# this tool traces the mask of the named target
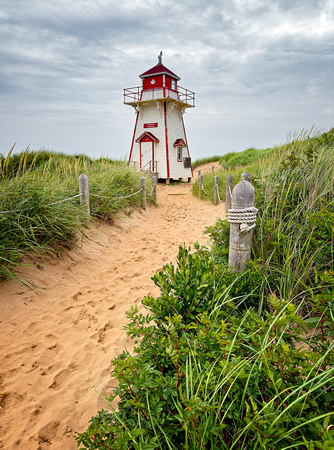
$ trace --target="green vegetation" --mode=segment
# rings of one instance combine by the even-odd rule
[[[119,211],[130,214],[133,209],[139,207],[141,200],[140,193],[133,196],[140,188],[141,173],[128,168],[124,162],[101,158],[97,160],[91,160],[83,155],[69,156],[44,151],[38,152],[31,152],[27,149],[19,155],[12,154],[12,149],[7,156],[0,155],[0,278],[18,278],[14,268],[18,265],[32,261],[50,254],[58,254],[65,249],[73,247],[91,220],[102,220],[112,223]],[[85,173],[89,180],[90,197],[91,219],[87,218],[78,198],[71,198],[79,194],[78,178],[81,173]],[[150,192],[150,180],[148,180],[147,192]]]
[[[250,164],[254,162],[262,159],[272,152],[273,152],[273,149],[259,150],[260,149],[249,148],[242,152],[230,152],[222,156],[217,155],[198,159],[194,162],[192,164],[193,169],[197,168],[197,167],[211,162],[215,162],[219,161],[219,165],[224,165],[226,170],[232,170],[238,167],[243,167]]]
[[[240,180],[241,174],[247,170],[253,173],[258,164],[254,163],[245,167],[238,167],[232,171],[216,171],[214,172],[210,171],[203,174],[203,188],[201,194],[201,199],[210,201],[214,203],[214,186],[215,176],[218,175],[219,177],[219,184],[218,188],[219,192],[219,197],[221,201],[225,201],[226,193],[226,180],[228,175],[232,173],[233,179],[233,186]],[[197,178],[192,187],[192,192],[194,196],[199,196],[199,181]]]
[[[334,134],[332,130],[315,138],[301,139],[272,151],[257,164],[253,179],[259,211],[258,223],[253,233],[253,254],[247,270],[241,274],[233,274],[227,266],[228,221],[220,220],[206,231],[211,241],[210,249],[196,245],[193,250],[180,246],[176,267],[169,263],[152,278],[160,290],[160,297],[145,297],[142,302],[148,310],[147,316],[138,313],[135,306],[128,313],[129,322],[125,328],[136,344],[133,354],[125,351],[112,361],[112,376],[117,387],[106,400],[106,408],[93,417],[87,431],[78,436],[79,448],[94,449],[202,449],[206,450],[237,449],[296,449],[305,450],[334,448],[334,212]],[[110,404],[115,398],[119,400],[117,410]]]
[[[194,169],[198,167],[199,166],[210,163],[211,162],[215,162],[220,161],[222,157],[217,155],[215,156],[214,156],[198,159],[194,162],[192,164],[192,168]]]
[[[271,155],[274,154],[276,149],[271,149],[259,150],[251,148],[239,153],[231,152],[221,156],[216,156],[195,161],[193,167],[210,162],[219,161],[220,165],[225,165],[220,169],[214,172],[210,171],[203,173],[203,188],[201,194],[201,199],[214,202],[214,180],[217,174],[219,177],[219,197],[221,201],[225,201],[226,191],[226,179],[229,174],[232,174],[234,183],[235,184],[239,181],[243,172],[248,171],[254,174],[258,172],[261,162],[265,158],[266,162]],[[199,180],[197,179],[193,185],[192,191],[195,196],[199,196]]]

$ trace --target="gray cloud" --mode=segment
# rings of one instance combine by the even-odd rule
[[[18,151],[30,144],[34,149],[43,146],[70,153],[82,152],[97,156],[102,153],[117,157],[128,153],[134,122],[134,113],[122,103],[122,89],[140,84],[139,74],[156,64],[160,49],[164,54],[164,64],[181,77],[181,85],[196,92],[198,106],[186,114],[186,128],[191,151],[194,157],[243,149],[249,146],[263,147],[279,143],[289,130],[316,125],[327,128],[333,124],[333,80],[334,0],[303,1],[277,0],[214,0],[207,2],[196,0],[177,2],[173,0],[149,1],[131,0],[121,3],[111,0],[86,1],[82,0],[64,1],[32,0],[28,3],[20,0],[1,0],[0,5],[0,77],[1,127],[0,152],[7,152],[16,140]]]

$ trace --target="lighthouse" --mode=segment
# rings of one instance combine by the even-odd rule
[[[183,116],[187,108],[195,107],[195,93],[178,85],[180,78],[174,73],[162,64],[162,51],[156,65],[139,76],[142,80],[142,86],[124,89],[124,104],[132,106],[136,114],[136,118],[129,159],[129,164],[135,164],[141,171],[155,174],[158,179],[165,179],[167,184],[172,180],[187,178],[190,182],[192,175],[191,159],[184,125]]]

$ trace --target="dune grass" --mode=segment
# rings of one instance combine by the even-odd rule
[[[10,153],[0,159],[0,278],[17,278],[14,268],[27,260],[52,254],[60,254],[63,250],[73,247],[91,220],[103,220],[113,224],[117,215],[121,211],[127,215],[140,206],[141,198],[140,194],[133,195],[140,189],[140,179],[142,174],[130,168],[123,161],[112,161],[106,157],[94,161],[82,155],[76,156],[67,156],[43,151],[30,153],[28,149],[17,156]],[[78,197],[72,198],[79,195],[78,178],[81,173],[85,173],[89,180],[91,217],[88,221]],[[147,179],[149,193],[151,180]],[[148,196],[148,202],[152,204],[152,198]]]
[[[233,179],[233,186],[239,182],[241,178],[242,173],[246,171],[250,171],[252,173],[256,173],[259,167],[258,163],[254,163],[244,167],[238,167],[231,171],[224,171],[220,169],[213,172],[211,171],[203,174],[203,188],[201,192],[201,199],[205,201],[210,201],[212,204],[214,201],[214,188],[215,176],[218,175],[219,179],[218,192],[219,190],[219,197],[222,202],[224,202],[226,197],[226,180],[228,175],[232,173]],[[192,191],[193,195],[199,197],[199,179],[197,178],[194,183],[192,187]]]
[[[253,182],[255,187],[259,217],[253,233],[253,254],[247,270],[240,274],[233,273],[227,266],[229,223],[222,219],[206,230],[212,242],[209,248],[197,246],[193,249],[179,248],[176,265],[166,264],[152,279],[160,290],[160,297],[145,297],[142,302],[148,311],[148,315],[138,314],[136,306],[130,309],[125,329],[136,345],[133,354],[125,351],[112,361],[113,393],[106,397],[106,408],[93,417],[87,431],[78,435],[79,448],[148,449],[220,450],[224,449],[277,450],[298,449],[302,450],[334,448],[334,179],[334,135],[332,131],[309,139],[302,134],[292,142],[278,148],[257,164]],[[110,403],[119,398],[118,408],[114,409]]]

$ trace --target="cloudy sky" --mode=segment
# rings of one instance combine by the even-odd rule
[[[0,0],[0,153],[7,153],[15,142],[17,152],[29,146],[33,150],[44,148],[69,154],[82,153],[92,156],[108,155],[113,158],[124,157],[129,153],[135,118],[134,109],[123,104],[123,88],[141,85],[139,75],[156,64],[159,53],[163,50],[163,64],[182,78],[179,85],[196,92],[196,108],[188,109],[184,117],[190,151],[193,159],[245,149],[249,147],[264,148],[280,144],[292,132],[310,128],[329,129],[334,123],[334,0],[28,0]]]

